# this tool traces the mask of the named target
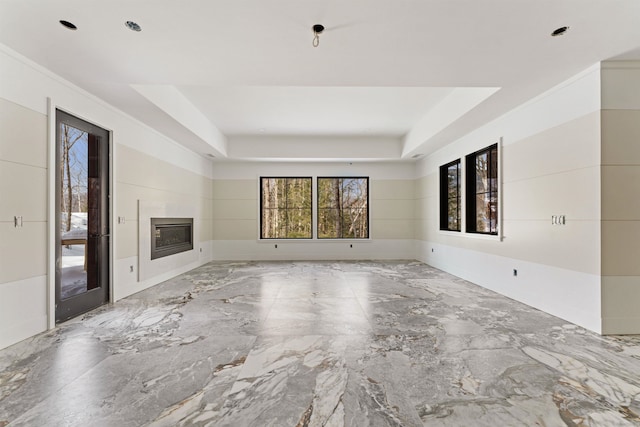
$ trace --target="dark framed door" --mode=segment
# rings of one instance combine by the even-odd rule
[[[109,301],[109,276],[110,272],[109,259],[110,248],[109,199],[109,162],[110,144],[108,131],[57,109],[56,112],[56,276],[55,280],[56,322],[61,322],[93,309]]]

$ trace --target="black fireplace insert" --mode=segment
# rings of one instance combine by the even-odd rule
[[[193,218],[151,218],[151,260],[191,250],[193,250]]]

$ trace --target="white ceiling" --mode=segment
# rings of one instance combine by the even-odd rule
[[[246,86],[213,87],[201,86],[179,86],[178,89],[226,135],[274,134],[279,135],[379,135],[400,137],[408,132],[417,121],[452,92],[452,88],[410,87],[332,87]]]
[[[601,60],[612,58],[635,59],[640,57],[640,1],[636,0],[284,0],[244,0],[235,2],[216,0],[116,0],[101,2],[93,0],[0,0],[0,42],[94,94],[195,151],[223,158],[318,159],[328,157],[316,145],[323,140],[334,140],[332,159],[409,159],[417,153],[428,154]],[[324,24],[319,47],[312,47],[312,25]],[[571,26],[567,35],[552,38],[549,33],[561,26]],[[141,25],[142,32],[131,32],[123,23],[129,19]],[[62,19],[75,23],[79,30],[70,32],[58,23]],[[433,118],[445,116],[450,120],[434,122]]]

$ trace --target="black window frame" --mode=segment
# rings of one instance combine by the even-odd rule
[[[462,178],[462,163],[460,158],[439,167],[440,184],[439,182],[440,189],[440,230],[447,231],[461,232],[462,228],[462,194],[461,190]],[[450,200],[456,199],[455,207],[456,211],[457,228],[450,228],[449,214]],[[455,194],[452,198],[449,182],[449,169],[453,166],[457,166],[456,171],[457,177],[455,190]]]
[[[498,235],[500,226],[500,193],[499,148],[497,143],[491,145],[466,156],[465,159],[465,213],[466,232],[470,233],[488,235]],[[488,194],[489,200],[488,210],[489,216],[489,231],[478,231],[477,226],[477,196],[481,194]],[[487,153],[487,174],[489,187],[488,191],[480,192],[477,191],[477,179],[476,166],[477,158]]]
[[[260,240],[309,240],[313,239],[313,233],[314,229],[313,222],[313,177],[307,176],[260,176],[260,232],[259,230]],[[309,208],[310,222],[310,237],[263,237],[263,230],[264,206],[263,193],[263,182],[268,179],[280,179],[291,180],[298,179],[309,180],[309,184],[310,190],[309,194],[310,200]],[[302,208],[291,207],[290,209],[288,206],[283,209],[289,210],[300,209]]]
[[[318,176],[316,184],[316,196],[318,207],[317,206],[316,225],[316,235],[318,240],[358,240],[369,239],[371,231],[370,214],[370,178],[367,176]],[[331,208],[325,208],[320,205],[320,185],[319,181],[325,179],[329,179],[333,180],[337,179],[342,180],[353,180],[355,179],[366,180],[367,189],[366,194],[366,236],[356,237],[344,236],[344,232],[340,237],[322,237],[320,233],[320,212],[324,209],[333,209]],[[341,209],[345,209],[343,205]],[[342,201],[340,201],[341,205]]]

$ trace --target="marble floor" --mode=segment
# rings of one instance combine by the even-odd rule
[[[54,330],[0,351],[0,426],[291,426],[617,426],[640,425],[640,337],[603,337],[417,262],[236,262],[212,263],[66,323]]]

